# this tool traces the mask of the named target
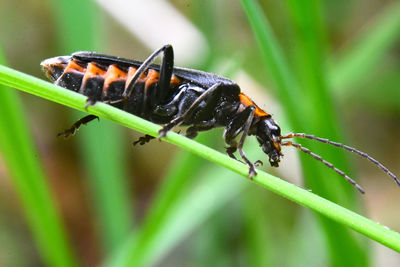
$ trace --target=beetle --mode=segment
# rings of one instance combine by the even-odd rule
[[[165,45],[151,54],[144,62],[90,52],[78,52],[68,56],[62,56],[46,59],[41,64],[43,70],[48,78],[56,84],[84,95],[88,97],[86,106],[93,105],[99,100],[155,123],[164,125],[159,132],[159,138],[165,137],[169,131],[179,125],[188,126],[186,133],[187,138],[195,138],[199,132],[209,130],[216,127],[225,127],[223,136],[227,145],[226,151],[229,156],[237,160],[234,154],[237,150],[241,158],[249,167],[249,177],[252,178],[257,174],[256,167],[263,162],[259,160],[253,163],[248,159],[243,150],[243,145],[247,136],[255,135],[264,153],[268,155],[270,166],[278,167],[282,155],[281,146],[292,146],[308,154],[332,169],[352,184],[363,194],[364,190],[352,179],[336,167],[308,149],[294,142],[284,140],[296,137],[305,138],[339,147],[366,158],[383,170],[400,186],[400,182],[396,176],[378,161],[367,154],[349,146],[311,135],[300,133],[291,133],[281,136],[281,129],[271,115],[260,108],[247,96],[241,92],[240,87],[234,82],[226,78],[202,71],[178,67],[174,67],[174,54],[172,45]],[[99,117],[89,114],[58,135],[67,137],[75,133],[81,125],[89,122]],[[142,145],[155,138],[146,134],[135,142]],[[161,65],[153,64],[154,60],[163,53]]]

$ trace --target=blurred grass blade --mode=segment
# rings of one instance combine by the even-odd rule
[[[321,1],[309,1],[301,2],[294,0],[287,0],[295,33],[295,54],[297,69],[302,90],[307,97],[307,120],[314,122],[307,131],[311,131],[318,136],[323,136],[335,140],[342,140],[339,124],[328,88],[325,75],[326,44],[324,35],[326,31],[323,24]],[[332,266],[342,266],[345,258],[348,265],[355,266],[368,266],[368,257],[367,244],[363,244],[346,229],[323,218],[319,218],[328,243],[328,249]],[[317,162],[313,161],[303,161],[307,184],[316,192],[321,194],[336,202],[346,200],[351,207],[355,206],[354,190],[350,190],[343,180],[335,179],[336,175]],[[349,167],[346,163],[344,151],[337,151],[327,146],[322,147],[324,158],[348,173]],[[316,151],[317,147],[321,151],[319,144],[306,144],[312,151]],[[315,178],[324,174],[329,177],[323,180]]]
[[[87,175],[87,186],[92,198],[92,205],[95,210],[99,227],[103,252],[109,253],[121,243],[129,232],[133,221],[132,210],[129,193],[127,170],[128,163],[126,159],[125,151],[126,143],[121,128],[116,126],[109,122],[101,121],[101,127],[94,122],[77,136],[79,141],[80,156]],[[82,50],[95,51],[101,50],[103,31],[102,15],[94,1],[68,0],[53,1],[52,6],[59,44],[64,54]],[[72,117],[75,121],[84,116],[82,112],[74,112]],[[70,19],[72,14],[79,19]]]
[[[157,236],[147,235],[143,235],[137,239],[134,239],[121,250],[127,252],[124,256],[110,262],[105,266],[150,266],[160,262],[160,260],[187,236],[210,216],[237,195],[246,184],[240,179],[235,179],[231,173],[219,168],[212,167],[204,171],[200,171],[200,176],[186,176],[186,179],[192,179],[198,181],[195,186],[190,188],[180,195],[179,200],[168,206],[168,212],[158,222],[164,231],[157,232]],[[229,184],[230,190],[220,191],[221,187],[225,187]],[[144,233],[151,233],[151,227],[146,227]],[[203,179],[197,179],[201,177],[206,177]]]
[[[243,6],[260,47],[263,54],[266,65],[271,72],[271,76],[275,80],[278,90],[278,94],[281,100],[287,116],[292,127],[291,131],[295,131],[308,132],[313,124],[328,125],[328,122],[320,122],[325,120],[330,122],[334,126],[333,116],[323,117],[319,117],[317,121],[309,119],[301,114],[309,114],[307,106],[311,105],[309,98],[305,90],[299,86],[290,69],[282,50],[280,48],[267,19],[262,12],[262,10],[254,0],[240,0]],[[334,184],[335,187],[338,184],[343,185],[345,183],[339,179],[326,179],[324,182],[319,179],[310,179],[312,181],[313,189],[335,199],[337,199],[328,188]],[[319,164],[307,158],[302,156],[303,169],[306,170],[311,167],[314,171],[321,170]],[[313,69],[318,68],[318,59],[314,59],[314,62],[309,62]],[[314,86],[315,88],[311,94],[318,94],[319,90],[318,86]],[[317,113],[324,114],[325,110],[321,111],[317,109],[312,112]],[[332,149],[325,147],[323,149],[328,151],[328,155],[332,153]],[[313,96],[310,98],[320,99],[321,96]],[[321,81],[311,81],[318,85]],[[342,167],[343,163],[339,162],[338,167]],[[314,108],[323,108],[323,106],[319,105]],[[326,95],[321,98],[328,99]],[[329,129],[334,128],[331,125]],[[346,201],[350,203],[352,200]],[[332,160],[330,156],[328,159]]]
[[[264,198],[261,197],[259,190],[251,191],[247,190],[243,196],[241,206],[242,214],[244,218],[243,232],[244,234],[244,242],[243,246],[247,253],[247,261],[249,266],[272,266],[272,254],[276,246],[272,238],[269,233],[273,230],[270,223],[268,221],[268,217],[272,214],[265,211]],[[266,194],[263,191],[264,197]]]
[[[199,176],[192,178],[203,167],[204,163],[197,157],[193,155],[181,153],[175,157],[174,161],[157,192],[145,218],[140,227],[127,241],[123,248],[119,249],[119,254],[114,256],[109,260],[107,265],[111,266],[126,263],[132,264],[134,258],[136,265],[142,265],[150,259],[156,262],[158,258],[164,255],[167,251],[167,247],[160,247],[160,244],[165,243],[166,232],[170,236],[172,231],[176,230],[173,224],[166,222],[170,221],[179,221],[181,218],[175,218],[174,206],[182,206],[190,211],[194,209],[187,205],[182,205],[187,201],[182,197],[186,192],[192,190],[193,180],[198,180],[204,178]],[[183,235],[192,231],[199,224],[192,224],[188,230],[187,228],[185,233],[176,233],[175,237],[181,236],[169,241],[169,250],[178,245],[177,242],[181,241]],[[210,144],[216,135],[211,132],[207,132],[199,136],[195,141],[205,144]],[[212,188],[216,191],[225,192],[225,187],[220,184],[219,188]],[[209,214],[202,213],[202,217],[209,217],[215,210],[209,210]],[[209,176],[218,177],[218,173],[207,172]],[[219,170],[213,167],[214,172]],[[167,224],[173,228],[166,227]]]
[[[116,0],[97,0],[104,10],[112,16],[117,21],[118,21],[139,40],[153,51],[166,44],[170,44],[174,45],[175,62],[185,65],[205,56],[208,51],[207,45],[201,33],[183,14],[179,12],[173,4],[168,1]]]
[[[306,106],[301,110],[307,113],[307,120],[314,122],[309,125],[307,130],[311,130],[316,134],[329,137],[337,137],[337,120],[327,86],[325,75],[325,57],[326,43],[324,33],[325,31],[321,16],[321,7],[320,1],[309,1],[301,2],[294,0],[286,0],[291,20],[291,25],[294,29],[295,35],[293,42],[295,42],[294,48],[294,52],[296,71],[301,87],[301,91],[306,97],[305,102],[309,105],[299,104],[295,106]],[[322,111],[323,116],[315,111]]]
[[[262,13],[262,9],[252,0],[241,0],[241,3],[253,30],[258,43],[261,48],[261,52],[263,56],[264,61],[275,82],[278,89],[276,92],[280,98],[284,107],[288,118],[293,130],[299,131],[303,127],[301,123],[301,113],[297,107],[298,103],[302,103],[303,96],[299,92],[297,82],[293,74],[290,69],[286,60],[268,22]]]
[[[321,214],[334,221],[347,226],[364,235],[379,242],[388,247],[400,252],[400,234],[327,200],[269,174],[259,171],[253,182],[299,204],[309,208]],[[31,76],[0,65],[0,84],[4,84],[73,108],[84,111],[86,97],[69,90],[64,89]],[[199,156],[203,157],[244,177],[248,177],[248,167],[225,155],[210,148],[178,134],[171,132],[163,140],[176,145]],[[88,106],[88,112],[95,115],[114,121],[124,126],[153,136],[157,136],[160,126],[118,109],[100,102],[93,106]]]
[[[6,163],[11,178],[15,185],[18,194],[21,200],[27,219],[27,223],[33,235],[39,251],[44,263],[49,266],[76,266],[76,261],[70,249],[60,218],[57,213],[54,200],[50,192],[38,158],[38,153],[35,149],[34,146],[23,110],[22,105],[15,90],[0,85],[0,150]],[[2,51],[0,51],[0,63],[4,63]]]
[[[282,100],[292,125],[308,131],[338,140],[338,128],[324,77],[324,44],[321,27],[320,8],[317,2],[306,2],[288,1],[295,30],[297,34],[297,55],[298,64],[301,63],[299,79],[302,83],[302,87],[297,86],[290,89],[289,94],[303,95],[303,99],[299,101],[288,101]],[[286,65],[272,73],[275,80],[286,79],[293,81],[293,75],[288,73],[289,66],[285,62],[283,52],[279,49],[275,38],[265,17],[254,0],[242,0],[242,3],[261,49],[265,54],[269,54],[266,61],[267,66],[272,70],[275,66]],[[314,191],[325,196],[336,202],[343,202],[351,207],[355,206],[354,192],[349,189],[342,180],[336,179],[335,175],[319,163],[302,157],[302,165],[307,183]],[[320,218],[330,248],[331,260],[336,267],[343,259],[353,255],[355,266],[366,264],[366,253],[362,244],[347,230],[328,220]],[[323,147],[324,154],[328,161],[333,162],[341,169],[345,169],[343,153],[338,154],[328,147]],[[277,83],[279,91],[287,91],[289,84]],[[307,114],[307,118],[291,115],[291,111],[297,114]],[[313,151],[316,144],[307,144]],[[272,40],[276,47],[269,45]],[[326,176],[325,179],[318,179],[322,176]],[[332,186],[336,190],[331,190]]]
[[[368,24],[362,32],[352,42],[352,44],[345,48],[343,52],[339,52],[338,59],[332,59],[330,75],[330,82],[336,93],[341,95],[346,94],[352,87],[372,70],[377,68],[378,62],[384,58],[390,48],[400,41],[400,1],[393,1],[384,8],[373,21]]]
[[[107,257],[125,240],[128,233],[132,230],[133,222],[131,199],[129,195],[129,181],[126,172],[126,166],[130,166],[123,149],[130,146],[128,139],[124,147],[122,143],[125,139],[121,129],[115,129],[118,127],[113,123],[102,120],[101,125],[95,120],[93,127],[87,127],[79,134],[82,135],[80,141],[82,157],[82,162],[85,166],[88,180],[88,184],[92,198],[92,204],[96,213],[95,218],[101,237],[102,248],[104,253],[103,257]]]
[[[134,231],[131,235],[126,238],[126,242],[120,246],[118,253],[109,258],[106,265],[112,266],[119,265],[130,260],[129,259],[131,254],[137,254],[136,251],[140,250],[145,257],[152,253],[152,246],[154,242],[163,231],[169,230],[164,227],[166,218],[171,210],[171,207],[180,200],[184,190],[188,189],[188,184],[191,180],[186,178],[194,171],[193,167],[198,160],[198,157],[184,152],[180,152],[179,155],[175,156],[168,173],[164,178],[161,185],[157,191],[144,220],[139,228]]]

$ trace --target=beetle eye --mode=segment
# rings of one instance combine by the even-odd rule
[[[272,134],[276,136],[280,136],[280,128],[276,122],[276,121],[271,118],[265,121],[267,126],[270,130]]]

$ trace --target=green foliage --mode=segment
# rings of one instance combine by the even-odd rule
[[[58,214],[52,193],[48,190],[48,185],[35,149],[25,117],[22,105],[15,90],[0,84],[0,149],[8,168],[9,172],[18,194],[24,208],[26,218],[38,249],[45,263],[50,266],[75,266],[75,260],[65,235],[65,231]],[[0,63],[4,64],[6,62],[3,58],[2,51],[0,51]]]
[[[173,160],[159,186],[153,186],[154,193],[150,201],[131,194],[130,184],[142,183],[141,177],[128,177],[130,165],[126,156],[133,151],[119,124],[155,137],[160,127],[102,103],[98,103],[84,111],[85,97],[0,65],[0,83],[79,110],[71,115],[71,120],[87,112],[101,116],[101,127],[87,127],[77,135],[80,144],[77,163],[82,165],[94,218],[84,218],[95,222],[101,255],[96,255],[107,266],[147,266],[159,264],[179,244],[185,244],[183,251],[200,266],[208,265],[229,266],[235,265],[272,266],[314,262],[314,266],[333,265],[369,266],[371,262],[367,237],[400,252],[400,235],[345,208],[360,210],[356,191],[333,172],[306,157],[300,157],[306,184],[316,195],[261,171],[252,183],[239,177],[247,177],[247,167],[210,148],[214,139],[213,133],[200,135],[196,142],[171,132],[165,140],[183,149]],[[345,135],[340,124],[340,114],[335,112],[339,102],[355,94],[363,95],[367,101],[380,101],[384,107],[390,101],[394,109],[399,110],[393,85],[398,83],[398,65],[394,62],[385,65],[390,69],[369,75],[388,55],[398,40],[400,23],[400,5],[396,2],[379,11],[377,16],[343,49],[337,52],[331,46],[325,6],[337,7],[342,4],[317,1],[302,2],[290,0],[273,3],[273,10],[264,7],[269,3],[251,0],[237,1],[236,5],[223,6],[223,10],[240,9],[239,2],[250,25],[243,23],[240,33],[236,29],[241,18],[228,18],[226,14],[220,14],[222,1],[203,0],[191,3],[186,14],[204,35],[210,46],[210,53],[198,62],[203,70],[213,70],[227,59],[238,68],[244,60],[252,63],[246,70],[277,94],[287,119],[279,121],[286,129],[310,133],[340,141]],[[27,214],[27,222],[44,262],[49,265],[74,265],[76,261],[71,254],[47,187],[39,160],[29,137],[21,106],[12,89],[0,88],[1,102],[0,139],[1,151]],[[57,51],[64,54],[80,50],[104,50],[115,42],[110,34],[115,28],[112,23],[103,21],[104,13],[91,1],[49,1]],[[308,147],[322,154],[341,169],[351,172],[346,156],[328,147],[304,143]],[[262,158],[257,145],[248,138],[246,151],[251,158]],[[317,212],[317,216],[290,204],[286,198]],[[379,79],[385,80],[384,93],[376,92],[376,87],[380,87]],[[368,93],[359,87],[369,78],[373,80],[368,86]],[[135,211],[144,206],[148,207],[142,219]],[[234,35],[245,36],[246,43],[237,43]],[[345,14],[340,14],[341,21],[335,24],[345,24]],[[246,36],[241,32],[251,28],[253,32]],[[185,10],[181,1],[171,1]],[[285,16],[283,25],[276,16]],[[252,45],[253,34],[259,49]],[[360,232],[363,237],[354,234],[350,229]],[[141,170],[132,170],[136,175]]]
[[[400,236],[399,234],[327,200],[267,173],[259,171],[258,175],[253,180],[254,182],[282,196],[307,207],[355,230],[400,252]],[[84,96],[68,90],[62,89],[49,83],[0,65],[0,83],[12,87],[31,93],[50,100],[79,110],[84,111],[85,98]],[[199,156],[218,164],[244,177],[248,177],[248,167],[243,164],[239,164],[234,160],[225,155],[197,142],[175,133],[169,133],[167,137],[163,140],[176,145]],[[161,126],[156,125],[152,123],[113,107],[102,103],[98,103],[94,106],[88,107],[87,111],[92,114],[108,119],[130,128],[156,137]],[[187,206],[182,203],[191,203],[187,200],[180,202],[187,211]],[[129,253],[126,263],[130,263],[130,259],[135,260]],[[222,185],[228,183],[228,180],[222,180]],[[171,194],[168,189],[165,194]],[[168,196],[164,201],[169,201]],[[198,201],[195,198],[191,201]],[[209,196],[206,193],[205,198]]]

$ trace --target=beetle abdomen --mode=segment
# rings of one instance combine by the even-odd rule
[[[63,56],[47,59],[41,63],[43,69],[47,76],[58,85],[77,92],[87,96],[93,100],[113,100],[120,99],[124,91],[129,84],[137,69],[135,66],[124,67],[116,64],[104,65],[93,62],[88,62],[80,61],[69,56]],[[159,71],[150,69],[142,74],[136,83],[134,91],[144,87],[144,90],[148,90],[159,82]],[[180,79],[173,75],[170,82],[172,88],[181,84]]]

